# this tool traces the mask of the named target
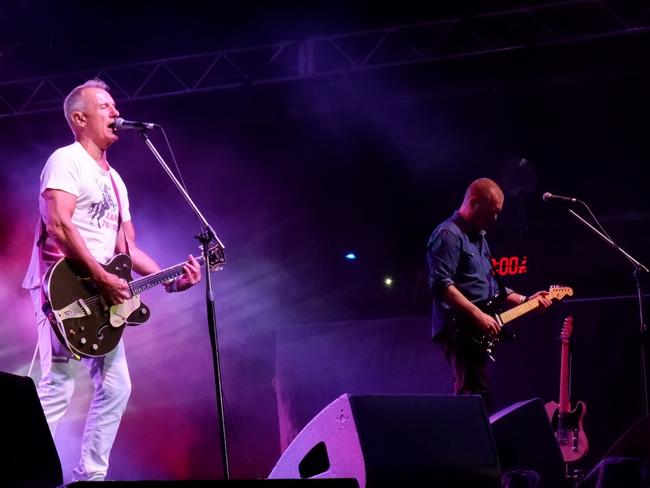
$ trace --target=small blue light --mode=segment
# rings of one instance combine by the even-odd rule
[[[345,255],[345,257],[346,259],[351,260],[356,260],[356,254],[355,254],[351,252]]]

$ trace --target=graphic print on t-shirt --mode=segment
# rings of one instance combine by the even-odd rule
[[[91,223],[96,224],[98,228],[111,228],[117,231],[117,206],[113,197],[113,193],[107,184],[96,179],[98,185],[101,189],[102,195],[102,199],[98,201],[91,203],[88,209],[90,216]]]

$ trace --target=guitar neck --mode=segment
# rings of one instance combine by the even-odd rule
[[[131,281],[129,285],[131,290],[132,295],[137,295],[145,291],[161,284],[168,280],[178,278],[184,274],[183,268],[186,262],[183,262],[155,273]],[[205,260],[202,256],[195,258],[201,267],[205,264]]]
[[[561,358],[560,379],[559,406],[559,413],[567,413],[570,411],[569,390],[569,347],[570,347],[568,338],[562,340]]]
[[[505,324],[539,307],[539,300],[535,298],[499,314],[502,323]]]

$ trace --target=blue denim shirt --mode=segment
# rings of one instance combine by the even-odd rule
[[[433,295],[432,322],[432,335],[434,336],[444,328],[449,312],[449,307],[441,301],[443,291],[450,285],[455,285],[465,297],[474,303],[494,297],[499,288],[492,269],[489,246],[485,237],[485,231],[476,232],[471,230],[468,222],[456,212],[450,218],[438,225],[431,235],[428,243],[429,285]],[[506,293],[512,292],[506,288]]]

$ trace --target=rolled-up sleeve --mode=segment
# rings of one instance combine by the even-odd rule
[[[431,290],[434,294],[438,294],[451,285],[455,283],[454,277],[455,277],[460,257],[461,249],[461,240],[460,236],[456,235],[448,229],[441,229],[433,233],[430,239],[428,245],[429,285]]]

